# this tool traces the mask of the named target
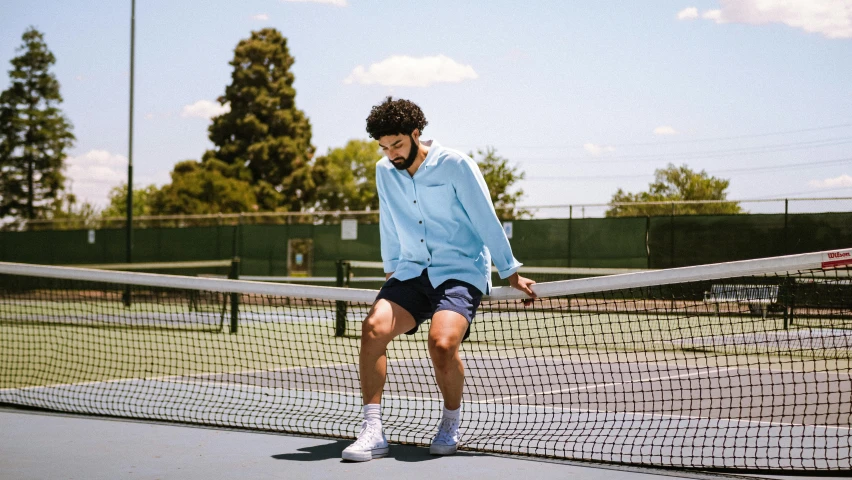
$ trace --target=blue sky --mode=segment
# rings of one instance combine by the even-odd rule
[[[249,0],[240,2],[138,0],[136,7],[136,77],[134,150],[135,185],[165,182],[173,164],[183,159],[198,159],[211,145],[207,137],[208,118],[220,108],[215,102],[230,81],[232,49],[253,30],[274,26],[286,36],[293,56],[297,106],[310,117],[314,144],[320,154],[353,138],[366,138],[363,122],[371,106],[388,94],[412,99],[423,108],[430,123],[423,135],[465,152],[491,146],[526,173],[524,205],[604,204],[619,187],[632,192],[647,188],[655,169],[674,162],[730,180],[730,199],[852,196],[852,0],[689,0],[641,2],[608,0],[511,2],[498,0],[482,1]],[[129,71],[130,2],[35,0],[24,2],[3,0],[0,22],[0,58],[7,72],[25,29],[31,25],[41,30],[58,61],[54,68],[77,139],[67,164],[75,194],[102,205],[110,188],[126,178]],[[0,88],[8,87],[8,75],[0,75]]]

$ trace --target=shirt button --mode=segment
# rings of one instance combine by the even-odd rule
[[[422,244],[424,241],[424,239],[423,239],[420,240]]]
[[[423,220],[419,221],[419,225],[420,224],[424,223],[421,221]]]
[[[417,201],[415,199],[413,203],[415,203],[416,205]]]

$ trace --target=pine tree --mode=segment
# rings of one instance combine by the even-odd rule
[[[0,218],[6,217],[31,219],[46,218],[60,201],[65,181],[63,170],[67,150],[73,145],[74,138],[71,125],[57,106],[62,102],[59,83],[49,69],[56,61],[54,55],[48,50],[43,34],[31,26],[22,36],[23,43],[18,49],[19,55],[11,60],[10,86],[0,94]]]
[[[275,29],[268,28],[252,33],[250,38],[240,41],[235,50],[234,57],[230,64],[233,68],[232,81],[218,101],[223,105],[229,105],[230,111],[214,118],[208,135],[216,148],[205,153],[203,162],[218,160],[235,167],[249,170],[260,210],[278,210],[299,211],[313,202],[316,186],[311,167],[314,148],[311,144],[311,125],[304,113],[295,106],[294,74],[290,71],[294,61],[288,50],[286,38]]]

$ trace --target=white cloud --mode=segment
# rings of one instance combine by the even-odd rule
[[[820,188],[827,188],[848,187],[852,187],[852,176],[845,174],[838,177],[821,180],[813,180],[809,182],[809,187]]]
[[[89,202],[98,206],[106,206],[108,195],[111,188],[126,181],[128,160],[125,156],[111,153],[105,150],[92,150],[82,155],[67,158],[65,172],[70,181],[71,191],[77,198],[78,203]]]
[[[698,17],[698,9],[695,7],[689,7],[684,9],[677,13],[677,19],[682,20],[690,19],[694,19]]]
[[[818,33],[828,38],[852,38],[852,7],[849,0],[720,0],[720,9],[706,11],[701,17],[720,23],[740,23],[756,25],[776,23],[780,23],[812,33]]]
[[[86,78],[82,75],[78,75],[73,78],[78,81],[82,81]]]
[[[673,128],[674,127],[669,126],[659,126],[652,131],[656,135],[675,135],[679,133]]]
[[[286,2],[299,3],[314,3],[327,4],[340,7],[345,7],[348,5],[347,0],[281,0],[282,3]]]
[[[230,108],[229,104],[221,105],[217,102],[213,102],[208,100],[199,100],[193,104],[184,106],[182,110],[181,116],[185,118],[194,117],[209,119],[216,116],[229,112]]]
[[[704,19],[716,21],[718,23],[724,23],[724,20],[722,18],[722,11],[718,9],[713,9],[715,10],[710,10],[706,11],[702,14],[702,18]]]
[[[148,113],[144,115],[144,119],[149,120],[151,120],[155,118],[155,115],[151,113]]]
[[[261,21],[268,21],[269,19],[269,15],[265,13],[261,13],[261,14],[254,15],[250,17],[251,19]]]
[[[357,83],[366,85],[375,84],[386,86],[411,86],[424,87],[437,83],[456,83],[466,80],[475,79],[479,77],[471,65],[463,65],[444,55],[421,57],[417,58],[403,55],[396,55],[371,65],[366,69],[361,65],[357,66],[343,82],[347,84]]]
[[[611,146],[604,146],[591,143],[586,143],[582,146],[588,153],[594,156],[600,156],[601,154],[615,151],[615,148]]]

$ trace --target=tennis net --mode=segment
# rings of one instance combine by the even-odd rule
[[[602,268],[525,266],[518,268],[518,274],[540,283],[601,276],[648,271],[650,269],[626,268]],[[384,266],[382,262],[347,260],[343,260],[338,263],[338,269],[344,269],[338,276],[342,278],[347,286],[380,287],[384,280]],[[496,269],[492,267],[492,284],[496,286],[508,286],[508,280],[500,279]]]
[[[461,350],[466,369],[462,448],[482,451],[680,468],[764,471],[851,471],[852,460],[852,249],[755,260],[542,283],[534,287],[541,298],[526,306],[519,291],[496,287],[482,304]],[[358,364],[360,324],[375,297],[376,290],[275,284],[248,281],[0,263],[0,403],[79,413],[139,418],[354,439],[361,422]],[[429,444],[442,409],[423,330],[390,343],[383,413],[386,434],[392,443]],[[122,299],[129,288],[133,301],[126,306]]]

